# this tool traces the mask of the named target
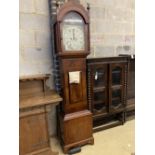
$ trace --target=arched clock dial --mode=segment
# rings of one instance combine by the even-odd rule
[[[80,51],[85,49],[85,45],[84,28],[84,23],[82,18],[78,13],[74,12],[71,12],[67,14],[64,18],[62,25],[62,35],[64,51],[74,52],[75,51]]]

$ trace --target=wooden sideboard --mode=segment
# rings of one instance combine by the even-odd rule
[[[36,75],[34,76],[20,77],[19,90],[19,121],[19,154],[22,155],[58,155],[58,153],[55,153],[51,150],[50,145],[50,141],[48,127],[48,113],[51,109],[51,105],[56,104],[63,100],[62,99],[55,91],[51,90],[50,91],[46,85],[46,81],[49,77],[49,75]]]
[[[96,58],[91,58],[87,59],[87,72],[88,98],[89,108],[93,114],[93,130],[96,131],[122,124],[125,122],[125,117],[124,113],[126,109],[127,93],[127,85],[128,62],[128,57],[124,56],[120,56],[116,57]]]

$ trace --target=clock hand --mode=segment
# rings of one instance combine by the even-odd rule
[[[75,40],[75,33],[73,28],[73,40]]]

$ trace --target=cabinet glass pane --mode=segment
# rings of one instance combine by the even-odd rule
[[[94,105],[94,109],[98,110],[102,110],[100,109],[105,108],[105,104],[103,103],[101,104],[96,104]]]
[[[121,90],[119,89],[115,90],[113,90],[112,93],[112,106],[115,107],[119,106],[121,103]]]
[[[103,68],[96,68],[94,72],[94,87],[101,87],[105,85],[105,72]]]
[[[122,69],[120,67],[116,67],[116,68],[112,70],[112,85],[117,85],[121,84],[121,75]]]
[[[120,104],[120,100],[118,99],[114,99],[116,100],[112,100],[112,106],[115,107],[119,106]]]
[[[96,113],[105,112],[106,110],[105,96],[105,92],[103,91],[101,92],[95,92],[94,95],[94,107],[93,112]]]
[[[105,99],[105,94],[102,90],[102,92],[95,92],[94,95],[94,100],[96,103],[99,102],[103,102]]]
[[[102,112],[106,110],[106,106],[105,103],[101,103],[103,104],[95,104],[94,107],[93,111],[96,113]]]

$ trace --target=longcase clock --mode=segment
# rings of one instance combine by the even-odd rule
[[[58,114],[59,134],[65,154],[69,149],[86,144],[93,144],[94,140],[92,134],[92,113],[88,109],[87,97],[86,72],[86,56],[89,54],[90,50],[89,25],[89,15],[88,11],[83,6],[78,3],[73,1],[69,1],[59,8],[57,14],[55,26],[54,25],[55,31],[56,53],[58,57],[60,66],[60,73],[62,89],[62,93],[63,101],[60,106]]]

